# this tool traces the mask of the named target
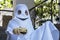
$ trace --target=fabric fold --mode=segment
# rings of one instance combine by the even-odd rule
[[[38,27],[34,32],[33,34],[32,32],[31,40],[59,40],[59,32],[57,28],[56,28],[52,22],[48,21],[42,24],[44,25],[40,26],[39,25],[39,29]]]

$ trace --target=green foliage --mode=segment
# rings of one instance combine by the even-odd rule
[[[53,0],[52,5],[50,0],[50,2],[46,2],[41,4],[40,7],[35,8],[36,11],[38,16],[42,18],[45,18],[49,16],[50,18],[51,9],[53,14],[53,15],[58,13],[59,11],[59,9],[55,6],[58,6],[57,2],[54,2]],[[41,0],[37,1],[37,0],[35,1],[35,5],[36,5],[42,2]],[[55,0],[57,1],[59,0]],[[42,6],[42,7],[41,8],[41,6]]]
[[[41,5],[35,8],[35,11],[36,11],[36,17],[38,16],[39,17],[39,19],[37,17],[35,21],[38,21],[38,23],[35,24],[39,24],[38,26],[41,25],[41,22],[40,21],[38,21],[39,19],[44,19],[47,20],[47,19],[51,19],[51,13],[52,13],[53,16],[59,13],[58,3],[57,3],[58,0],[53,0],[53,1],[52,0],[49,0],[47,2],[42,3],[43,2],[43,0],[35,0],[35,5],[42,3]],[[51,2],[52,1],[52,2]],[[51,12],[52,11],[52,12]]]
[[[0,10],[4,9],[5,8],[11,8],[13,4],[12,5],[12,0],[3,0],[1,1],[0,2]]]

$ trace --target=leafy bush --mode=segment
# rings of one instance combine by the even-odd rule
[[[6,8],[11,8],[13,4],[13,1],[11,0],[1,0],[0,3],[0,10]]]

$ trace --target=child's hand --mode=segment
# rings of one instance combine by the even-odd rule
[[[21,34],[19,28],[15,28],[14,30],[13,28],[13,33],[15,34],[19,34],[17,35]]]
[[[25,28],[20,28],[20,33],[22,34],[26,34],[27,33],[27,29]]]
[[[22,34],[26,34],[27,33],[27,29],[25,28],[15,28],[13,31],[14,34],[19,34],[17,35]]]

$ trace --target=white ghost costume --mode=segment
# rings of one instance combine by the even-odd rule
[[[44,23],[43,24],[43,25],[38,28],[33,32],[31,36],[31,40],[59,40],[59,32],[57,28],[56,28],[52,22],[48,21]]]
[[[24,4],[18,4],[15,9],[14,13],[14,17],[13,17],[11,21],[10,19],[8,26],[7,27],[7,31],[6,29],[7,35],[8,35],[7,40],[30,40],[31,33],[34,31],[32,23],[30,17],[28,9],[26,5]],[[16,27],[23,27],[27,29],[27,33],[24,35],[21,34],[19,35],[14,34],[13,31],[14,28],[18,28]],[[19,14],[18,15],[18,10],[21,10],[21,13]],[[25,13],[26,10],[28,14]]]
[[[8,40],[59,40],[59,32],[55,26],[49,21],[48,21],[44,23],[42,23],[44,24],[35,30],[33,28],[32,24],[29,13],[27,6],[24,4],[18,4],[15,9],[14,13],[14,17],[11,21],[10,19],[6,32],[8,36],[7,39]],[[23,27],[27,29],[28,30],[26,35],[21,35],[23,34],[17,35],[12,32],[14,28],[18,28],[16,27]],[[21,14],[18,14],[18,10],[21,10]],[[27,10],[28,14],[28,15],[25,14],[25,10]]]

